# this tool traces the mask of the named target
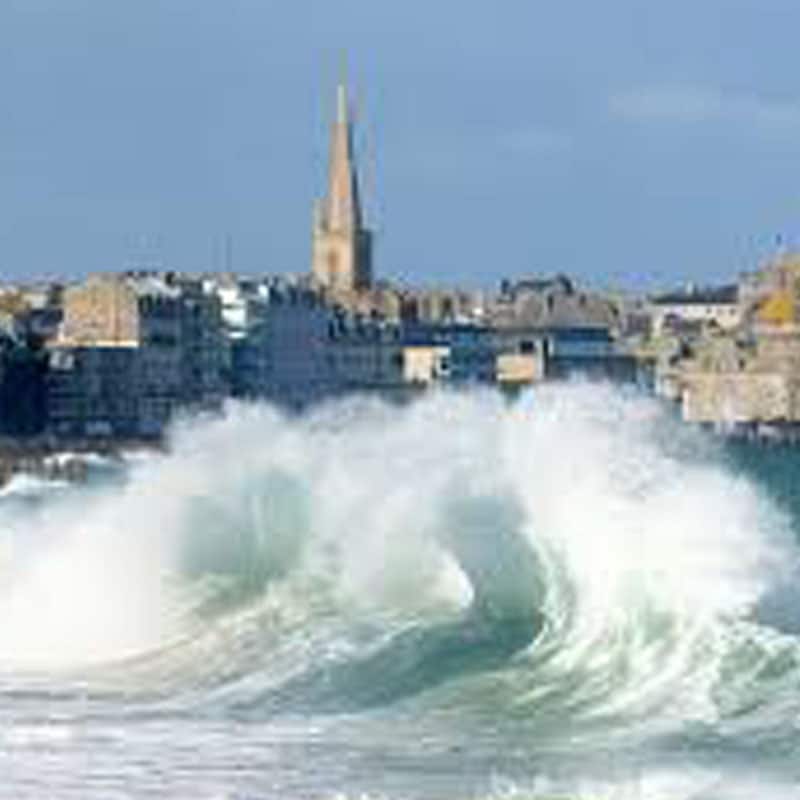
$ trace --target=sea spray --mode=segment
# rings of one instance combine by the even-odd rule
[[[490,391],[436,392],[404,407],[356,397],[292,417],[265,406],[232,405],[222,419],[185,421],[174,430],[168,452],[115,464],[82,486],[15,483],[0,499],[0,712],[7,735],[0,750],[5,783],[19,796],[107,797],[110,790],[139,795],[168,792],[176,796],[310,797],[477,798],[493,796],[723,800],[790,798],[797,783],[800,652],[797,635],[797,545],[789,516],[713,439],[680,425],[658,402],[627,391],[581,383],[537,388],[511,405]]]
[[[639,719],[671,725],[686,719],[713,721],[718,714],[719,679],[737,637],[731,633],[779,583],[796,559],[787,521],[755,485],[731,471],[705,437],[683,430],[655,401],[610,387],[578,384],[540,388],[511,405],[492,392],[436,393],[402,408],[364,397],[333,403],[301,417],[289,417],[267,407],[233,405],[220,421],[183,422],[174,432],[168,454],[134,464],[122,483],[72,490],[33,513],[11,510],[5,518],[19,554],[0,596],[0,655],[4,662],[56,667],[137,658],[137,663],[175,659],[167,670],[174,686],[185,668],[189,684],[225,686],[225,698],[251,713],[313,707],[315,699],[331,708],[408,698],[431,687],[471,679],[503,662],[485,656],[493,644],[514,669],[479,701],[512,703],[514,714],[599,727]],[[397,691],[362,691],[356,697],[332,698],[329,689],[355,692],[357,681],[397,681]],[[509,634],[508,621],[534,619],[523,635]],[[401,664],[393,679],[370,669],[390,661]]]

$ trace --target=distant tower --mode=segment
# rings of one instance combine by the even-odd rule
[[[371,251],[372,247],[371,232],[364,228],[353,149],[353,140],[346,87],[342,84],[338,86],[336,119],[332,127],[328,190],[327,196],[316,202],[313,226],[312,276],[317,284],[335,292],[346,292],[370,288],[372,281]]]

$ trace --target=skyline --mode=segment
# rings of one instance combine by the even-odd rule
[[[375,277],[413,283],[496,285],[502,277],[563,271],[591,284],[640,287],[720,280],[754,266],[774,249],[777,235],[793,247],[800,213],[792,168],[800,154],[800,88],[791,68],[791,32],[800,15],[790,2],[710,1],[699,9],[682,0],[666,9],[642,9],[625,0],[588,10],[573,2],[542,10],[514,0],[503,13],[446,2],[430,8],[414,1],[402,10],[342,1],[333,7],[307,0],[288,8],[242,0],[211,8],[180,0],[131,4],[9,0],[0,11],[0,72],[8,81],[2,92],[9,112],[0,127],[0,269],[6,279],[19,280],[123,268],[130,255],[127,243],[138,231],[161,240],[165,267],[189,270],[210,269],[227,233],[234,243],[233,267],[243,272],[308,272],[310,264],[312,204],[325,185],[327,140],[342,52],[346,52],[350,90],[355,95],[357,138],[368,226],[376,231]]]

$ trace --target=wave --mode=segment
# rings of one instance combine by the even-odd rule
[[[233,405],[220,421],[183,422],[173,433],[169,453],[126,464],[123,479],[60,491],[33,509],[0,502],[3,546],[9,554],[0,595],[0,668],[7,674],[32,671],[75,675],[99,692],[120,690],[182,708],[260,718],[278,714],[355,712],[414,704],[434,715],[457,707],[459,715],[495,715],[536,730],[585,740],[639,728],[649,736],[678,736],[689,724],[736,732],[777,730],[797,712],[798,641],[789,624],[799,608],[791,588],[798,555],[790,520],[755,483],[734,469],[713,441],[679,426],[655,401],[610,387],[578,384],[537,388],[511,405],[491,392],[437,393],[402,408],[364,397],[336,403],[296,418],[267,407]]]

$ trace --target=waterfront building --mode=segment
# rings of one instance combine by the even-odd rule
[[[46,286],[4,288],[0,293],[0,329],[25,341],[43,342],[51,339],[56,335],[62,319],[61,302],[61,287],[58,283]]]
[[[798,292],[800,288],[800,253],[784,252],[760,265],[757,270],[740,275],[738,284],[739,300],[743,319],[749,324],[763,322],[780,325],[792,321],[789,317],[793,317]]]
[[[483,292],[476,290],[469,290],[461,288],[416,288],[406,291],[406,307],[404,318],[410,322],[433,325],[456,324],[481,324],[485,322],[486,299]]]
[[[57,344],[51,347],[47,385],[48,430],[58,437],[158,438],[176,407],[177,381],[159,382],[157,371],[145,365],[136,347],[125,345],[96,347],[80,345],[66,346]]]
[[[34,436],[43,430],[45,422],[45,383],[46,359],[38,345],[21,339],[13,333],[0,330],[0,434],[6,436],[21,437]]]
[[[579,377],[625,383],[637,382],[637,361],[632,355],[621,349],[606,327],[581,326],[577,327],[565,326],[541,330],[545,356],[545,378],[558,380],[573,377]]]
[[[275,403],[293,408],[302,408],[327,397],[331,391],[331,378],[326,357],[329,311],[320,301],[319,296],[309,289],[295,286],[270,286],[265,301],[265,312],[258,328],[253,332],[257,341],[264,350],[264,363],[266,370],[263,397]]]
[[[396,397],[403,393],[404,384],[403,363],[404,345],[401,326],[375,318],[347,313],[340,309],[330,319],[327,356],[332,378],[332,389],[335,394],[344,394],[356,392],[377,392],[386,397]]]
[[[423,348],[416,356],[412,351],[410,357],[420,361],[426,348],[430,354],[429,362],[438,364],[433,372],[436,379],[457,386],[494,383],[495,377],[496,358],[498,350],[497,341],[494,330],[484,325],[465,323],[447,323],[441,324],[418,323],[405,325],[403,339],[407,348]]]
[[[192,411],[218,411],[230,393],[230,350],[222,322],[222,305],[219,297],[208,282],[203,279],[177,275],[171,282],[180,292],[180,311],[181,383],[183,391],[182,406]]]
[[[496,366],[503,379],[513,383],[529,375],[531,382],[544,379],[559,380],[578,377],[619,382],[633,382],[638,380],[637,360],[620,344],[617,337],[627,324],[612,299],[600,294],[580,289],[567,276],[557,275],[551,278],[528,278],[516,282],[504,281],[498,296],[489,308],[489,315],[494,332],[498,357],[502,357]]]
[[[230,287],[224,290],[227,332],[230,339],[232,352],[231,371],[232,395],[250,400],[268,400],[284,407],[300,408],[323,399],[333,393],[331,373],[327,351],[331,310],[324,305],[319,294],[306,287],[274,279],[259,281],[240,281],[235,291]]]
[[[519,388],[539,383],[545,379],[545,365],[541,350],[528,353],[501,352],[496,356],[496,379],[499,386],[506,388]]]
[[[707,424],[729,429],[746,429],[763,424],[788,425],[800,421],[800,305],[800,258],[791,254],[783,254],[755,271],[741,275],[737,289],[738,323],[726,329],[721,323],[690,337],[683,335],[671,357],[660,361],[656,385],[658,392],[679,401],[683,418],[690,422]]]
[[[49,429],[65,435],[127,436],[159,437],[179,410],[192,411],[218,410],[228,392],[226,380],[227,352],[222,330],[220,300],[206,290],[202,282],[170,273],[128,273],[92,276],[82,285],[70,287],[64,292],[63,320],[58,338],[49,345],[48,405]]]
[[[340,84],[337,91],[337,110],[331,133],[329,173],[327,195],[318,201],[315,207],[312,236],[312,274],[315,285],[334,296],[344,300],[372,286],[372,234],[364,225],[353,146],[353,133],[346,87]]]
[[[545,329],[549,328],[582,327],[616,329],[620,323],[619,311],[611,300],[605,296],[578,288],[570,279],[562,274],[549,278],[528,278],[513,282],[506,280],[502,282],[499,293],[487,309],[487,322],[498,328],[514,328]]]
[[[450,377],[450,364],[451,352],[449,347],[433,345],[412,345],[403,348],[403,381],[416,386],[429,386],[433,384],[448,381]]]
[[[652,323],[652,335],[658,336],[668,332],[681,333],[685,331],[691,335],[699,335],[707,327],[714,326],[722,330],[732,330],[739,326],[743,318],[741,306],[739,302],[739,287],[735,284],[713,287],[698,287],[690,286],[685,289],[657,295],[650,299],[649,306]]]
[[[713,424],[724,428],[767,422],[787,423],[800,420],[800,338],[793,334],[744,339],[722,336],[708,339],[696,347],[692,355],[681,362],[677,377],[682,415],[686,421]]]

